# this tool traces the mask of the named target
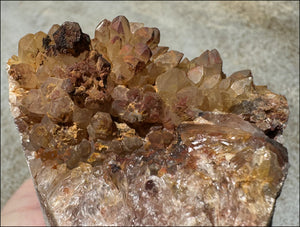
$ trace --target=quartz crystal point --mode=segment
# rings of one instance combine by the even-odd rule
[[[222,71],[222,60],[217,50],[206,51],[198,57],[191,60],[184,58],[182,53],[158,45],[160,40],[159,29],[146,27],[141,23],[131,23],[122,15],[110,21],[104,20],[96,27],[95,38],[91,39],[81,29],[78,23],[66,22],[60,26],[54,24],[47,34],[42,32],[25,35],[19,42],[18,56],[12,56],[9,60],[9,97],[13,116],[20,133],[25,154],[46,219],[52,225],[206,225],[210,226],[233,225],[259,226],[271,224],[275,203],[287,174],[288,164],[287,149],[278,142],[288,119],[289,111],[286,98],[272,92],[265,86],[255,86],[251,70],[242,70],[227,77]]]

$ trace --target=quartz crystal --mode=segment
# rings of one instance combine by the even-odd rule
[[[13,55],[9,61],[9,95],[12,113],[20,133],[25,154],[46,219],[52,225],[202,225],[214,226],[229,225],[258,226],[271,224],[276,199],[279,195],[287,174],[288,164],[287,149],[280,143],[282,132],[286,125],[289,113],[287,101],[284,96],[273,93],[264,86],[255,86],[251,70],[242,70],[228,76],[223,73],[221,57],[217,50],[208,50],[192,60],[183,57],[182,53],[159,45],[160,32],[157,28],[146,27],[141,23],[130,22],[122,15],[110,21],[105,19],[96,27],[94,39],[82,32],[78,23],[70,22],[52,26],[47,34],[42,32],[26,35],[19,42],[18,56]]]

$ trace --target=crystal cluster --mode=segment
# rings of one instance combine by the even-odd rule
[[[227,77],[222,71],[222,60],[217,50],[206,51],[192,60],[183,57],[182,53],[159,45],[160,31],[156,28],[144,27],[143,23],[131,23],[122,15],[110,21],[105,19],[96,27],[94,40],[84,33],[77,22],[66,22],[61,25],[53,25],[47,34],[42,32],[26,35],[19,42],[18,55],[8,60],[11,110],[22,137],[24,150],[42,206],[50,224],[55,225],[264,225],[270,224],[276,199],[279,195],[287,173],[288,165],[287,150],[278,141],[288,119],[289,112],[286,98],[270,91],[264,86],[254,86],[251,70],[238,71]]]

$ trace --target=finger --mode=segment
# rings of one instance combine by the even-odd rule
[[[1,212],[1,225],[12,226],[45,226],[45,224],[42,211],[35,191],[32,180],[28,178],[21,186],[13,195],[8,201]]]

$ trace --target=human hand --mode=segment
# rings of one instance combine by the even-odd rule
[[[42,210],[39,203],[37,195],[35,191],[33,183],[31,179],[27,179],[21,186],[12,196],[8,201],[4,207],[1,212],[1,226],[45,226],[45,222],[43,216]]]

